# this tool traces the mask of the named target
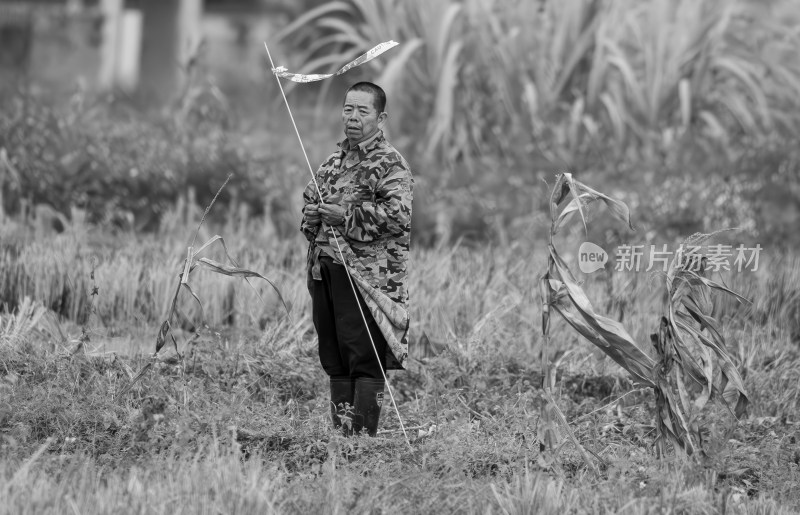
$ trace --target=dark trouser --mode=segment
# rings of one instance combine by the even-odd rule
[[[319,256],[322,281],[312,281],[313,320],[319,339],[319,356],[322,367],[329,376],[334,377],[366,378],[384,379],[380,368],[385,368],[387,347],[386,341],[357,289],[355,296],[344,266],[335,263],[329,257]],[[369,328],[368,333],[356,302],[360,303]],[[374,350],[370,339],[370,334],[375,345]],[[376,356],[375,350],[380,358],[380,363]]]

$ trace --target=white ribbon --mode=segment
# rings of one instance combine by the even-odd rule
[[[377,57],[398,44],[397,42],[391,40],[379,44],[360,56],[345,65],[335,73],[327,74],[301,74],[289,72],[285,67],[280,66],[271,70],[276,76],[300,83],[305,83],[323,80],[331,77],[340,75],[355,67],[359,66]]]

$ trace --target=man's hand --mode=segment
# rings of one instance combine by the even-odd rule
[[[318,212],[324,222],[332,226],[337,226],[344,223],[344,218],[345,210],[342,206],[335,204],[320,203],[318,207]]]
[[[319,211],[319,204],[307,204],[304,209],[304,214],[306,223],[310,226],[314,227],[321,224],[321,217]]]

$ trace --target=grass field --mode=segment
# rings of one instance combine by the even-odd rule
[[[377,438],[344,438],[330,429],[327,379],[318,362],[305,275],[305,243],[297,230],[306,166],[275,85],[266,68],[263,84],[242,84],[237,73],[205,77],[202,66],[170,106],[149,106],[143,99],[98,95],[77,86],[67,96],[14,86],[0,102],[0,513],[504,513],[762,513],[800,513],[800,261],[797,257],[800,183],[796,8],[791,0],[636,1],[354,0],[321,4],[281,30],[290,69],[315,73],[353,58],[380,40],[397,39],[403,46],[327,87],[296,87],[288,94],[313,165],[320,162],[341,136],[335,92],[360,76],[385,83],[391,100],[389,138],[408,159],[416,178],[410,287],[412,324],[409,367],[389,377],[403,426],[387,399]],[[548,192],[556,172],[566,172],[628,203],[639,231],[631,236],[603,210],[591,214],[588,236],[577,219],[555,242],[597,310],[622,323],[643,352],[660,359],[650,338],[662,321],[664,276],[642,272],[578,274],[575,259],[581,242],[673,245],[694,232],[739,227],[720,241],[763,245],[758,271],[726,272],[714,278],[750,300],[716,297],[713,312],[750,401],[739,421],[718,399],[707,403],[692,422],[703,451],[690,458],[670,446],[661,457],[656,445],[662,410],[652,389],[634,385],[627,372],[551,312],[549,340],[543,338],[539,279],[548,266]],[[222,235],[236,261],[276,282],[291,315],[266,281],[247,283],[197,268],[188,280],[202,307],[184,290],[172,325],[179,356],[169,340],[154,359],[153,352],[202,211],[229,173],[234,175],[196,240]],[[541,388],[546,373],[556,376],[552,395]],[[203,255],[223,262],[226,257],[217,246]]]
[[[392,406],[386,402],[378,437],[344,439],[329,428],[326,379],[318,363],[304,279],[304,245],[300,238],[281,241],[258,233],[253,225],[227,242],[238,261],[276,281],[291,307],[291,320],[264,286],[264,305],[244,282],[208,273],[191,276],[193,289],[203,301],[209,328],[201,328],[196,304],[187,294],[179,304],[186,317],[176,331],[183,361],[166,346],[150,371],[124,396],[123,389],[148,361],[181,265],[190,228],[167,235],[117,239],[77,226],[58,236],[31,238],[20,227],[4,226],[5,234],[19,235],[15,244],[3,248],[1,285],[33,300],[0,318],[0,499],[0,511],[10,513],[349,513],[791,513],[800,510],[800,453],[797,449],[800,357],[797,346],[798,262],[787,257],[764,255],[759,272],[726,275],[725,282],[752,300],[751,306],[728,301],[716,307],[752,403],[739,423],[722,405],[708,405],[701,418],[706,454],[695,460],[671,453],[656,459],[653,392],[633,386],[624,371],[554,317],[551,333],[557,382],[555,401],[590,460],[582,458],[563,426],[548,424],[542,390],[540,303],[535,284],[546,263],[545,251],[534,239],[517,241],[504,248],[459,246],[414,250],[411,288],[414,324],[410,367],[389,377],[411,446],[406,443]],[[584,287],[595,303],[622,320],[638,342],[646,342],[657,323],[660,299],[646,273],[587,276]],[[90,339],[76,352],[82,331]]]

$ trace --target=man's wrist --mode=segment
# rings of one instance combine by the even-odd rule
[[[340,226],[346,225],[345,224],[348,214],[350,207],[348,206],[349,207],[344,207],[344,208],[339,218],[339,222],[335,225]]]

